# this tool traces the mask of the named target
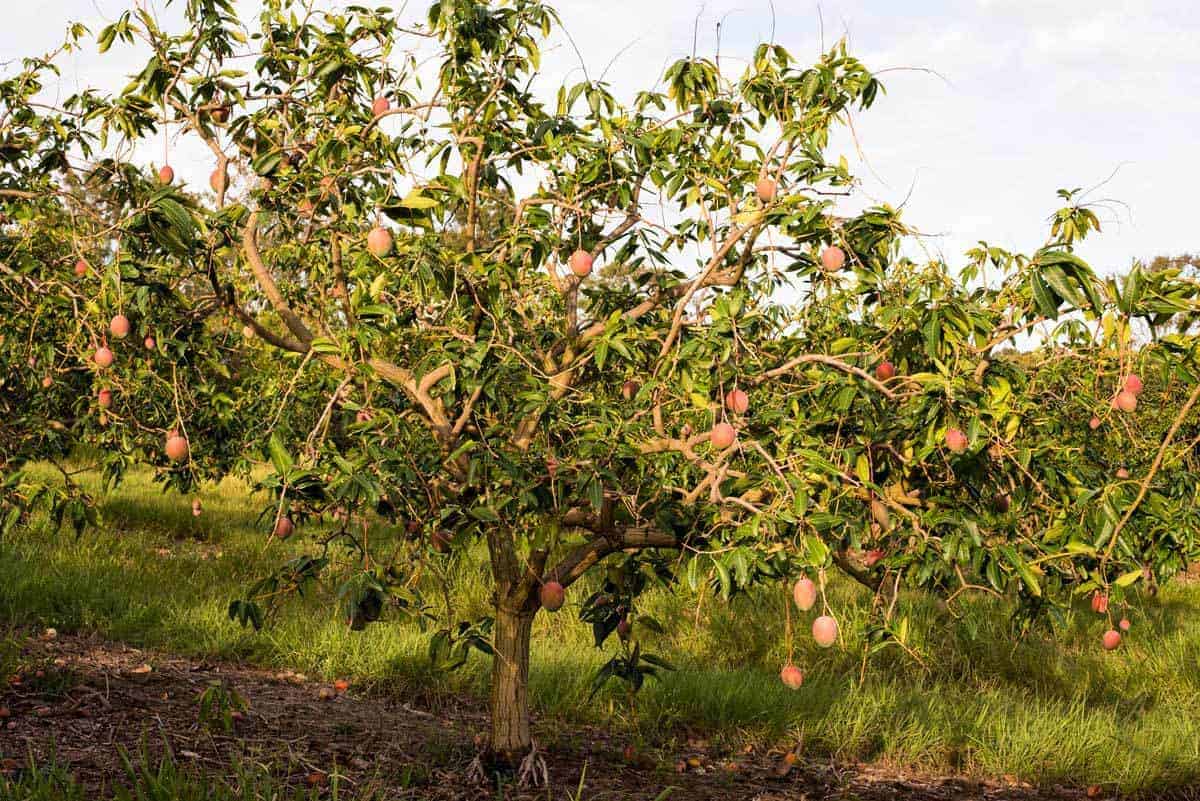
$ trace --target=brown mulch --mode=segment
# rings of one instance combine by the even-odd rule
[[[716,753],[694,740],[683,753],[623,754],[624,745],[598,728],[573,727],[570,731],[538,732],[549,745],[545,751],[552,787],[527,791],[474,785],[465,778],[478,735],[486,730],[486,718],[478,703],[462,699],[423,709],[400,697],[338,689],[290,672],[282,673],[227,663],[189,660],[88,637],[45,634],[22,644],[22,674],[0,678],[0,769],[17,772],[30,756],[68,766],[78,780],[96,789],[123,782],[120,747],[135,755],[146,745],[155,760],[168,742],[176,760],[208,775],[228,776],[232,760],[268,765],[281,778],[298,785],[322,786],[334,768],[341,777],[342,797],[375,791],[380,799],[545,799],[574,798],[582,779],[584,800],[654,799],[671,787],[665,798],[693,801],[863,799],[1038,801],[1053,798],[1112,797],[1096,788],[1031,787],[1023,784],[907,776],[878,767],[813,761],[779,752]],[[214,681],[222,681],[248,702],[249,709],[227,734],[221,726],[200,725],[198,697]]]

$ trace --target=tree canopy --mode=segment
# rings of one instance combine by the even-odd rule
[[[77,485],[33,487],[19,469],[30,459],[64,460],[87,446],[114,483],[131,464],[148,462],[174,491],[269,461],[264,535],[304,536],[311,522],[333,520],[334,530],[231,604],[230,615],[259,627],[285,591],[332,579],[344,619],[357,629],[388,613],[435,626],[433,655],[450,667],[473,649],[494,654],[492,749],[509,760],[531,748],[525,691],[531,618],[567,598],[602,645],[636,614],[638,592],[655,581],[707,584],[727,598],[753,585],[838,569],[887,596],[905,588],[1017,595],[1031,625],[1082,593],[1121,596],[1173,574],[1195,555],[1195,340],[1182,329],[1142,348],[1132,334],[1133,319],[1194,313],[1196,283],[1176,270],[1101,280],[1075,249],[1100,223],[1078,191],[1063,191],[1044,246],[1027,255],[982,242],[955,265],[906,257],[912,235],[893,206],[841,211],[858,186],[845,161],[830,153],[830,132],[882,98],[880,81],[839,42],[809,67],[773,41],[756,47],[737,74],[700,55],[672,63],[661,85],[625,101],[600,79],[535,92],[541,47],[558,20],[553,8],[533,0],[439,0],[416,26],[387,9],[315,10],[288,0],[267,0],[257,19],[242,19],[227,0],[187,0],[187,26],[170,32],[139,8],[95,34],[101,50],[139,45],[150,55],[124,88],[95,87],[50,104],[43,95],[60,54],[26,61],[0,82],[0,308],[7,321],[0,347],[0,455],[6,528],[42,502],[82,533],[97,519]],[[482,541],[496,592],[487,620],[448,620],[413,579]],[[209,190],[186,186],[144,154],[165,133],[202,140],[213,157]],[[625,630],[601,677],[640,682],[665,667]],[[569,588],[595,567],[605,571],[601,589],[579,598]],[[367,539],[366,520],[386,519],[390,537]],[[91,32],[75,27],[65,48],[91,46]],[[882,605],[878,638],[899,637]],[[414,55],[433,46],[435,70]]]

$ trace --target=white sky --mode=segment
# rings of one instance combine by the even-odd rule
[[[919,66],[937,72],[893,71],[880,76],[888,91],[869,112],[856,118],[858,140],[870,166],[862,164],[849,137],[837,139],[833,153],[845,152],[869,199],[898,204],[906,198],[905,221],[932,235],[924,247],[955,262],[978,239],[1030,252],[1043,241],[1059,187],[1094,186],[1113,176],[1093,197],[1114,200],[1101,215],[1106,231],[1080,250],[1102,274],[1123,270],[1133,258],[1200,249],[1200,236],[1190,204],[1200,171],[1200,2],[1179,0],[774,0],[774,24],[770,0],[553,0],[593,79],[606,69],[617,94],[625,99],[660,75],[668,62],[693,51],[693,23],[698,18],[698,52],[712,55],[720,21],[722,64],[732,67],[771,33],[804,64],[818,57],[823,29],[825,43],[848,35],[852,52],[874,70]],[[0,62],[42,52],[61,42],[68,21],[83,21],[95,33],[133,0],[7,0],[0,32]],[[118,89],[144,56],[121,46],[102,59],[93,46],[67,60],[60,90],[65,95],[84,85]],[[555,34],[542,65],[545,82],[579,81],[579,59],[561,34]],[[202,185],[210,168],[206,150],[177,150],[171,161],[181,176]],[[176,0],[162,18],[177,16],[185,0]],[[412,0],[413,13],[423,12],[429,0]],[[347,5],[337,0],[321,0],[323,5]]]

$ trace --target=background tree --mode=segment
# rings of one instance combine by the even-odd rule
[[[3,304],[22,327],[2,343],[5,375],[6,466],[95,442],[113,479],[133,460],[150,460],[178,490],[270,458],[264,531],[283,538],[326,516],[336,529],[230,605],[231,616],[260,626],[283,594],[333,575],[346,623],[359,629],[388,612],[438,626],[431,651],[441,665],[459,664],[473,648],[493,655],[490,757],[534,773],[527,687],[532,619],[571,600],[602,646],[616,631],[622,646],[596,679],[640,683],[665,665],[637,646],[637,596],[650,582],[709,582],[725,599],[755,583],[838,569],[885,595],[904,585],[955,595],[967,591],[1018,594],[1031,623],[1079,592],[1123,593],[1140,580],[1176,570],[1192,553],[1194,478],[1174,445],[1197,395],[1193,340],[1182,334],[1135,354],[1128,323],[1158,303],[1189,311],[1192,282],[1168,275],[1152,298],[1098,279],[1073,250],[1097,220],[1069,191],[1044,247],[1028,257],[982,243],[959,269],[900,257],[906,227],[887,205],[840,215],[832,202],[855,186],[844,162],[827,156],[830,130],[879,98],[880,83],[840,42],[808,68],[775,43],[755,47],[742,75],[724,75],[713,60],[691,56],[668,68],[665,93],[645,90],[626,104],[596,80],[535,92],[541,44],[557,17],[537,1],[439,0],[416,29],[385,10],[315,11],[284,0],[267,0],[252,30],[225,0],[188,0],[186,29],[165,32],[145,10],[130,11],[97,35],[101,49],[138,40],[152,55],[121,92],[86,91],[48,108],[37,89],[54,62],[33,60],[0,86]],[[486,546],[494,592],[491,616],[459,621],[449,587],[441,604],[416,588],[477,541]],[[166,127],[199,138],[213,154],[212,194],[197,195],[127,155]],[[1135,367],[1172,407],[1162,426],[1127,425],[1142,389]],[[1140,483],[1109,472],[1116,450],[1148,459]],[[52,363],[71,380],[48,396],[36,395],[38,366]],[[570,588],[591,570],[605,570],[600,591],[578,598]],[[423,82],[415,52],[436,47],[437,75]],[[367,538],[363,520],[378,513],[392,522],[388,537]],[[32,495],[15,480],[5,499],[16,515]],[[1013,341],[1038,331],[1037,357],[1015,352]],[[883,604],[878,637],[896,637]],[[819,636],[837,637],[831,616]],[[113,386],[115,412],[100,399]]]

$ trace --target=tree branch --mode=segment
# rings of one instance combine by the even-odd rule
[[[845,552],[839,550],[832,553],[833,562],[839,569],[864,586],[873,591],[878,591],[881,584],[881,577],[870,572],[857,567],[850,562]]]
[[[296,315],[287,303],[273,278],[263,263],[257,243],[258,210],[250,212],[243,238],[243,246],[251,269],[260,288],[293,335],[305,346],[310,345],[313,339],[312,333],[298,315]]]
[[[402,114],[413,113],[424,110],[426,111],[442,106],[435,102],[430,102],[412,106],[392,108],[374,116],[370,123],[365,126],[362,133],[364,137],[383,119],[387,117]]]
[[[732,230],[711,258],[705,268],[698,277],[689,284],[676,306],[671,326],[660,350],[660,355],[665,356],[670,350],[682,327],[684,311],[695,293],[702,288],[713,285],[708,281],[733,248],[747,233],[760,227],[761,223],[751,223]],[[754,237],[750,237],[752,246]]]
[[[590,568],[609,555],[621,551],[661,548],[680,548],[683,544],[677,537],[651,528],[629,528],[615,530],[607,534],[602,534],[575,548],[556,565],[545,572],[543,578],[547,581],[556,581],[564,587],[568,587],[586,573]],[[564,519],[571,517],[570,512]]]
[[[1105,551],[1101,563],[1101,568],[1107,563],[1118,541],[1120,534],[1144,499],[1151,483],[1160,468],[1168,448],[1183,421],[1200,397],[1200,383],[1192,392],[1176,417],[1161,443],[1152,465],[1141,482],[1138,494],[1113,530],[1111,541]]]
[[[234,315],[245,324],[250,326],[257,336],[277,348],[291,352],[301,354],[308,353],[309,347],[293,339],[277,335],[263,325],[253,316],[238,306],[234,305],[229,307]]]
[[[767,371],[757,377],[749,378],[748,383],[755,385],[787,373],[802,364],[811,363],[817,363],[829,366],[862,379],[879,391],[888,398],[893,400],[899,397],[897,393],[892,390],[868,372],[858,367],[847,363],[834,357],[821,354],[806,354],[794,358],[777,367]]]
[[[446,449],[453,446],[454,434],[443,404],[429,394],[429,390],[440,381],[452,374],[452,366],[447,363],[432,370],[418,381],[410,371],[382,358],[373,356],[367,359],[367,366],[383,379],[401,388],[424,412],[440,442]],[[260,287],[277,312],[299,342],[286,349],[304,353],[310,349],[313,336],[305,324],[289,307],[262,260],[256,241],[258,212],[253,210],[247,223],[243,242],[248,261]],[[329,366],[342,370],[350,370],[350,365],[343,358],[330,354],[322,354],[319,358]],[[465,473],[465,454],[452,467],[460,477]]]

